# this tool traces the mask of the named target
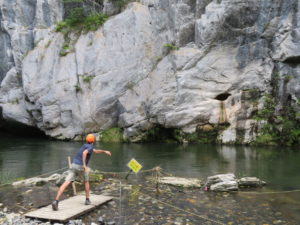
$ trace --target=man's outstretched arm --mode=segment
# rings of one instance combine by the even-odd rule
[[[94,149],[93,152],[98,154],[103,153],[108,155],[111,156],[111,152],[106,150],[98,150]]]

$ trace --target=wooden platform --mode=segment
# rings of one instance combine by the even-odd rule
[[[78,195],[68,199],[60,201],[58,207],[58,211],[53,211],[51,205],[47,206],[31,212],[25,214],[25,217],[41,219],[47,220],[51,220],[63,222],[67,222],[68,220],[73,219],[88,212],[112,199],[114,197],[109,196],[97,195],[90,195],[90,199],[92,203],[91,205],[85,205],[85,196],[83,195]]]

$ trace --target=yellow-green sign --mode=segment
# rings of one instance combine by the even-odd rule
[[[139,171],[142,167],[141,163],[140,165],[134,158],[130,160],[130,161],[127,165],[133,172],[138,173]]]

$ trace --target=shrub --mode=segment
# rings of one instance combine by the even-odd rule
[[[82,77],[83,82],[90,83],[91,81],[95,76],[96,75],[81,75]]]
[[[11,104],[19,104],[19,100],[20,99],[16,98],[12,101],[11,100]]]
[[[104,14],[100,13],[94,13],[90,15],[87,14],[83,8],[78,7],[71,10],[69,15],[67,16],[65,20],[60,22],[56,24],[55,30],[56,32],[60,32],[64,35],[65,43],[59,54],[60,56],[64,56],[68,54],[70,52],[70,48],[69,45],[71,41],[68,35],[72,32],[90,31],[94,31],[98,29],[108,18],[108,16]]]
[[[51,40],[50,40],[46,43],[45,48],[48,48],[50,46],[51,42]]]
[[[168,43],[163,46],[163,47],[170,51],[175,50],[179,50],[179,47],[176,46],[172,44]]]
[[[117,7],[121,8],[120,9],[124,7],[130,0],[112,0],[110,1],[117,5]]]
[[[82,0],[64,0],[64,3],[81,3],[84,1]]]
[[[64,45],[63,45],[61,50],[60,51],[59,55],[62,56],[62,57],[67,55],[70,51],[70,47],[68,43],[64,43]]]
[[[133,90],[135,85],[136,84],[132,81],[129,81],[125,86],[125,88],[129,90]]]
[[[259,134],[256,140],[256,144],[278,144],[290,146],[300,144],[300,122],[297,116],[298,113],[289,105],[285,105],[283,109],[279,112],[276,112],[275,108],[276,104],[275,103],[275,99],[269,94],[265,96],[265,107],[261,110],[257,112],[253,118],[257,120],[264,120],[267,122],[259,132]]]
[[[294,78],[293,77],[292,75],[285,75],[284,80],[285,83],[287,83]]]
[[[61,32],[65,34],[67,34],[73,31],[77,30],[81,31],[82,30],[89,31],[93,31],[98,29],[108,18],[108,16],[104,14],[100,13],[94,13],[89,15],[85,12],[83,8],[76,8],[72,9],[68,17],[63,21],[59,22],[56,26],[55,31],[57,32]]]
[[[66,19],[66,23],[71,27],[75,27],[81,24],[86,18],[86,16],[83,8],[75,8],[71,10],[70,14]]]
[[[82,90],[80,86],[81,85],[76,84],[78,85],[75,85],[75,89],[76,93],[81,91]]]
[[[96,13],[97,14],[93,14],[85,18],[84,23],[84,30],[89,31],[94,31],[98,29],[108,18],[108,16],[104,14]]]
[[[64,29],[68,27],[68,25],[66,21],[62,21],[58,22],[55,28],[56,33],[57,32],[60,32]]]

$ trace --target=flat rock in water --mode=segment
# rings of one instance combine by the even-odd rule
[[[171,185],[175,186],[186,187],[196,187],[200,188],[201,186],[201,180],[199,179],[194,178],[190,178],[172,177],[163,177],[159,179],[159,183]]]
[[[266,182],[259,179],[260,178],[254,177],[244,177],[238,180],[238,184],[240,188],[245,187],[261,187],[267,184],[266,183]]]

